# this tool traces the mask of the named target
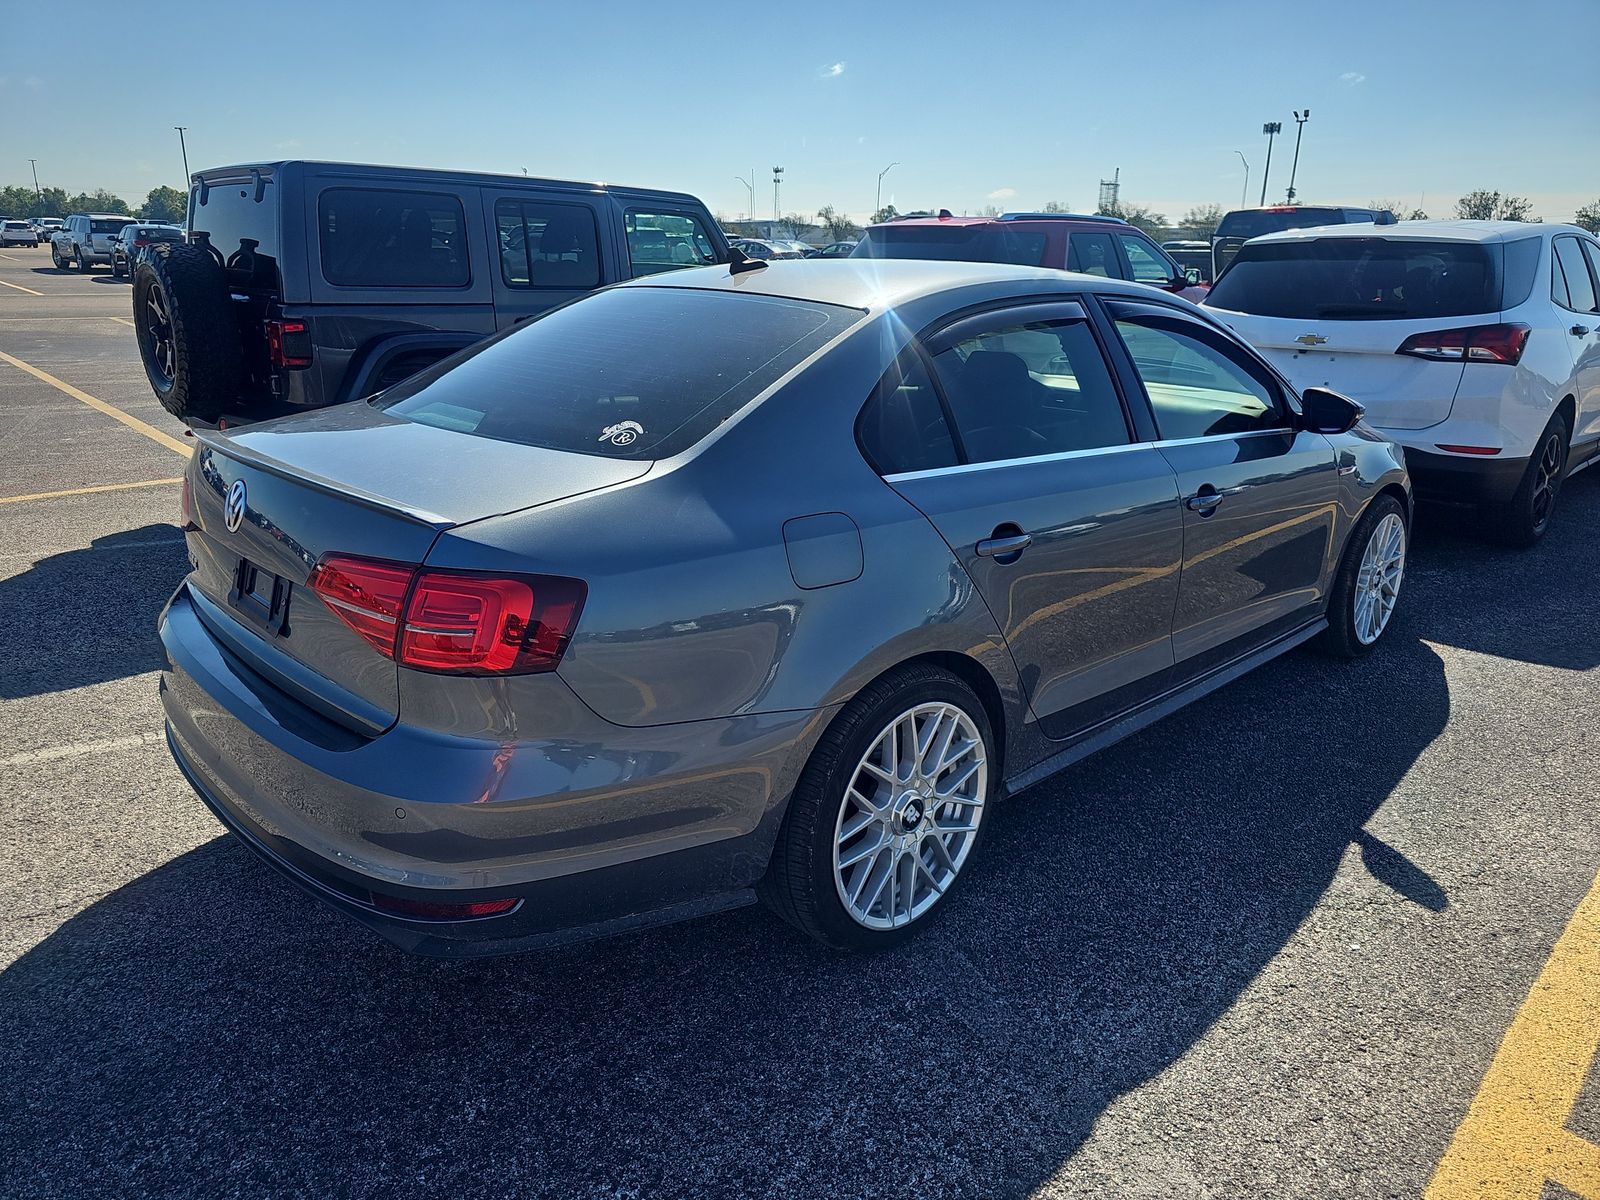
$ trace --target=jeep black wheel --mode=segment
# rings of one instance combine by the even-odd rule
[[[217,420],[237,400],[242,374],[242,354],[228,290],[221,269],[204,250],[184,245],[154,246],[133,268],[133,318],[141,355],[149,381],[164,408],[181,419]]]

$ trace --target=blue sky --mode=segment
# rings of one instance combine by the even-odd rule
[[[1458,194],[1480,187],[1528,195],[1548,221],[1600,196],[1600,0],[1521,0],[1517,3],[1340,0],[1339,4],[1217,3],[889,4],[767,10],[748,4],[509,4],[275,0],[271,5],[140,3],[138,26],[163,32],[166,48],[134,48],[119,37],[91,38],[57,54],[42,40],[13,42],[0,64],[0,102],[11,116],[0,136],[0,184],[29,182],[27,157],[37,157],[41,183],[77,190],[105,185],[132,201],[183,176],[174,125],[187,124],[192,167],[259,159],[314,157],[537,174],[687,189],[729,216],[744,216],[750,199],[734,176],[756,173],[756,215],[772,215],[771,166],[785,166],[782,209],[810,214],[829,203],[860,218],[872,209],[878,172],[893,160],[882,198],[902,208],[1034,208],[1053,199],[1092,209],[1099,180],[1121,167],[1123,197],[1177,217],[1195,203],[1240,204],[1244,154],[1252,164],[1250,202],[1256,203],[1266,154],[1261,122],[1281,119],[1269,198],[1281,197],[1293,152],[1293,109],[1310,107],[1297,184],[1303,200],[1354,203],[1387,198],[1446,215]],[[89,2],[112,30],[130,8]]]

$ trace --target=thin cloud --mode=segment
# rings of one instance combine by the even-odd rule
[[[1365,82],[1367,78],[1364,74],[1354,71],[1348,71],[1341,74],[1338,78],[1348,86],[1355,87]]]
[[[846,69],[846,63],[841,60],[832,64],[820,68],[819,73],[820,77],[825,78],[836,78],[842,75]]]
[[[1002,187],[987,194],[988,200],[1007,200],[1015,197],[1017,193],[1015,189],[1010,187]]]

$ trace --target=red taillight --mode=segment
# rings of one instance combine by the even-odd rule
[[[141,237],[136,237],[132,244],[134,248],[139,248],[148,246],[152,244],[152,239]]]
[[[320,562],[310,578],[311,587],[348,626],[387,657],[393,658],[401,609],[415,569],[411,566],[350,556],[330,555]]]
[[[491,916],[506,913],[517,907],[519,900],[511,898],[459,903],[416,900],[373,892],[371,897],[375,907],[399,914],[429,919],[451,920]]]
[[[587,593],[582,580],[551,576],[504,576],[421,569],[402,564],[331,554],[315,570],[310,584],[346,623],[379,651],[408,667],[434,672],[474,674],[531,673],[555,669],[565,651]]]
[[[1395,353],[1439,361],[1468,361],[1515,365],[1519,362],[1531,331],[1529,325],[1518,323],[1505,323],[1434,331],[1416,334],[1406,339]]]
[[[268,345],[270,361],[273,367],[293,369],[310,367],[311,361],[308,327],[304,321],[269,319],[264,322]]]
[[[1439,449],[1454,453],[1482,456],[1492,456],[1500,453],[1502,448],[1451,444],[1438,444]]]

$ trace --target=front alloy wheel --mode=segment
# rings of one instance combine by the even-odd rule
[[[1383,633],[1394,610],[1404,573],[1406,549],[1406,527],[1399,513],[1390,512],[1374,528],[1364,551],[1357,576],[1354,603],[1354,633],[1363,646],[1373,645]]]
[[[988,766],[983,739],[972,719],[956,705],[934,702],[907,709],[883,729],[856,765],[834,827],[833,877],[838,896],[850,918],[869,930],[889,930],[908,925],[938,903],[966,862],[981,824],[988,779]]]

